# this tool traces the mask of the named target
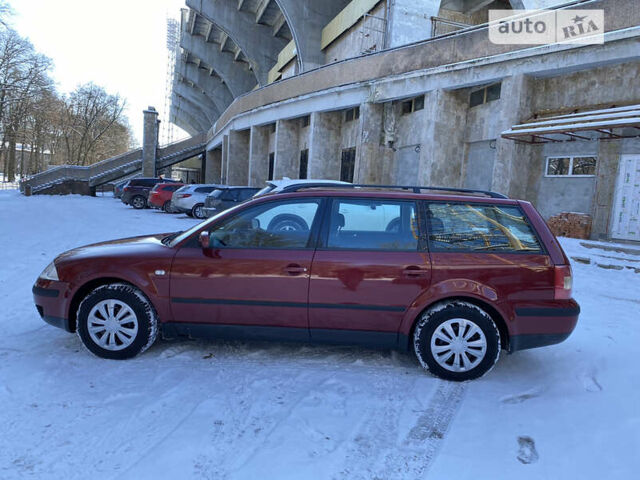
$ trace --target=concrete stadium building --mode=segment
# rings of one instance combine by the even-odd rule
[[[260,185],[269,178],[332,178],[365,183],[438,185],[493,190],[532,201],[546,218],[561,212],[583,212],[593,217],[593,238],[640,239],[640,14],[638,0],[594,0],[571,2],[551,0],[187,0],[181,23],[181,52],[176,63],[171,120],[191,134],[207,131],[204,176],[208,182]],[[542,8],[603,9],[605,17],[604,44],[497,45],[488,40],[488,10]]]

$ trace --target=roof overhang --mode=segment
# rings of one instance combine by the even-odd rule
[[[581,140],[612,140],[624,138],[640,137],[640,104],[628,106],[588,111],[539,119],[535,121],[516,125],[501,134],[502,137],[520,142],[532,144]]]

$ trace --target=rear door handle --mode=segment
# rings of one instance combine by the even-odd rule
[[[421,268],[417,266],[407,266],[402,272],[404,276],[414,278],[419,278],[426,277],[429,275],[429,271]]]
[[[301,266],[297,264],[288,264],[284,269],[285,272],[292,276],[307,272],[307,268]]]

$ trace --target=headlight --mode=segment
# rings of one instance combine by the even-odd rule
[[[54,262],[51,262],[43,271],[40,275],[40,278],[51,280],[59,280],[58,274]]]

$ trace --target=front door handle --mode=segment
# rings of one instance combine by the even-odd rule
[[[299,275],[303,273],[307,272],[307,268],[302,266],[298,264],[288,264],[284,269],[285,272],[292,276]]]
[[[429,271],[421,268],[417,266],[412,265],[405,268],[402,272],[404,276],[412,278],[419,278],[426,277],[429,275]]]

